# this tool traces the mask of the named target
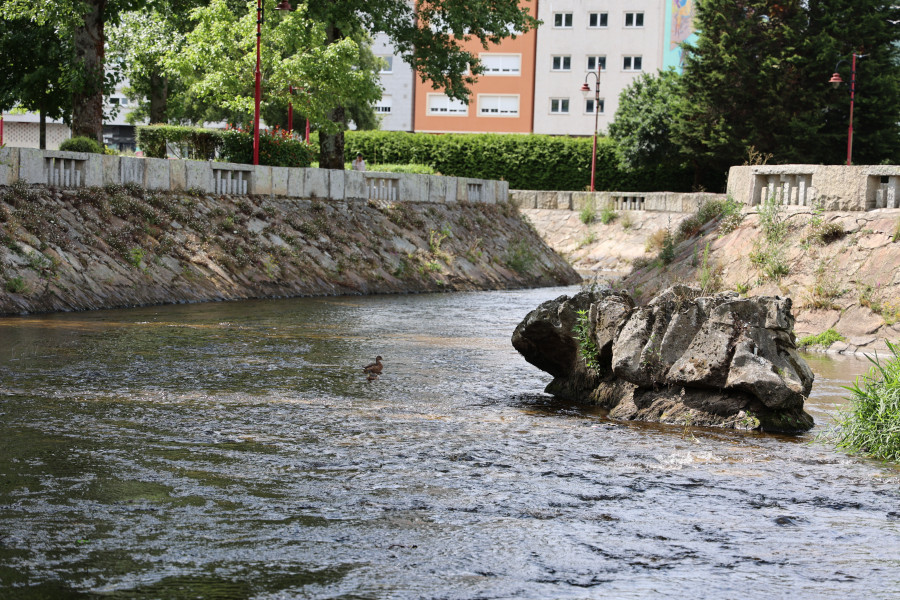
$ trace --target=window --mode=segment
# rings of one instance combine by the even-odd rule
[[[628,71],[642,71],[642,56],[623,56],[623,70]]]
[[[505,116],[507,117],[519,115],[519,96],[515,95],[489,95],[483,94],[478,96],[479,112],[479,116]]]
[[[427,102],[428,112],[429,115],[443,116],[464,116],[468,114],[468,108],[466,104],[461,101],[450,98],[442,94],[429,94]]]
[[[585,114],[594,114],[594,99],[593,98],[585,100]],[[604,114],[605,108],[605,100],[601,98],[598,103],[598,114]]]
[[[554,27],[559,28],[571,28],[573,25],[573,13],[553,13],[554,21]]]
[[[393,62],[393,56],[379,56],[384,62],[380,71],[380,73],[392,73],[393,69],[392,70]]]
[[[569,114],[569,98],[554,98],[550,100],[550,110],[551,114]]]
[[[608,26],[608,13],[599,13],[595,12],[593,13],[589,13],[589,28],[604,28]]]
[[[111,97],[110,99],[109,97],[109,103],[114,106],[119,105],[120,103],[120,99],[115,97]]]
[[[521,75],[521,55],[482,54],[480,58],[485,70],[485,75]]]
[[[379,114],[390,114],[392,111],[392,97],[388,95],[384,96],[380,100],[376,102],[374,107],[374,111]]]
[[[571,71],[571,56],[552,56],[552,71]]]
[[[587,71],[598,71],[598,64],[601,71],[606,71],[606,57],[601,55],[602,56],[587,56]]]
[[[631,12],[625,12],[625,27],[644,27],[644,13],[640,12],[633,13]]]

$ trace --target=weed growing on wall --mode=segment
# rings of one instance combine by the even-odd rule
[[[766,280],[779,280],[790,273],[790,269],[785,256],[786,251],[785,238],[788,231],[787,223],[783,217],[783,209],[773,195],[761,205],[759,211],[759,221],[763,235],[762,239],[754,241],[754,248],[749,257],[750,261],[759,270],[761,279]]]
[[[509,245],[506,254],[506,258],[505,262],[508,267],[521,274],[525,274],[529,272],[536,260],[536,256],[526,240],[519,239]]]
[[[611,206],[607,205],[601,209],[599,219],[602,224],[607,225],[614,221],[619,215]]]
[[[585,205],[581,210],[579,214],[579,218],[584,225],[589,225],[596,221],[597,216],[596,211],[592,203]]]

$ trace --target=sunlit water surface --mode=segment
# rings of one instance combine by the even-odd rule
[[[889,465],[847,456],[813,440],[844,401],[842,386],[869,367],[865,360],[808,357],[818,378],[808,409],[819,425],[808,436],[790,437],[611,422],[595,409],[561,404],[541,393],[549,377],[526,363],[508,342],[517,322],[540,303],[573,288],[524,291],[360,298],[304,299],[176,306],[0,319],[0,596],[19,598],[735,598],[894,598],[900,596],[900,473]],[[385,375],[369,383],[358,367],[383,354]]]

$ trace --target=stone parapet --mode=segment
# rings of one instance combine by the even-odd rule
[[[769,199],[774,199],[778,204],[786,206],[809,207],[815,206],[827,211],[865,211],[883,208],[900,208],[900,165],[795,165],[767,165],[732,167],[729,173],[727,192],[734,199],[748,206],[757,206]]]
[[[710,200],[725,198],[723,194],[698,193],[601,191],[597,192],[512,190],[507,193],[512,201],[521,208],[580,211],[588,207],[598,211],[606,207],[618,211],[687,212],[696,212],[701,204]]]
[[[343,201],[369,201],[388,203],[403,201],[441,203],[445,204],[458,202],[491,203],[506,202],[510,196],[508,182],[469,178],[399,173],[388,173],[260,166],[212,161],[170,160],[3,147],[0,151],[0,185],[10,185],[20,180],[26,183],[65,187],[84,187],[132,184],[153,190],[192,191],[209,194],[241,195],[246,194],[325,199]]]

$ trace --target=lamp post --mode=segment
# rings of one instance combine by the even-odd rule
[[[593,75],[595,80],[594,91],[594,125],[591,170],[591,176],[590,191],[594,193],[595,189],[596,157],[599,109],[599,96],[600,74],[601,66],[598,59],[597,72],[590,71],[586,74],[584,83],[581,89],[586,101],[589,97],[591,90],[587,80]]]
[[[263,0],[257,0],[257,30],[256,53],[255,82],[255,100],[253,146],[253,165],[259,165],[259,129],[260,113],[261,91],[261,29],[264,18]],[[283,11],[291,11],[292,8],[288,0],[284,0],[276,6],[276,10]]]
[[[288,129],[292,134],[293,130],[293,106],[291,101],[289,101],[288,112]],[[308,115],[306,119],[305,136],[305,142],[309,144],[310,128],[310,123]],[[289,88],[289,93],[292,97],[299,91],[305,92],[305,88],[298,88],[291,85]]]
[[[847,166],[851,165],[852,153],[853,131],[853,119],[855,95],[856,71],[856,60],[865,56],[861,54],[851,53],[851,80],[849,84],[850,98],[850,109],[848,135],[847,150]],[[834,72],[829,82],[836,89],[845,83],[841,77],[838,71],[839,66],[847,60],[841,58],[835,66]]]

